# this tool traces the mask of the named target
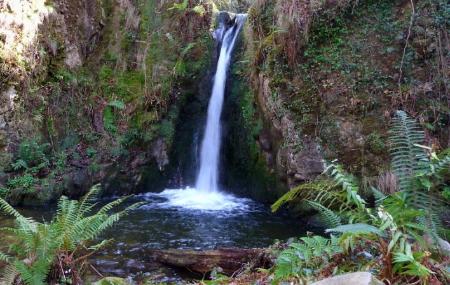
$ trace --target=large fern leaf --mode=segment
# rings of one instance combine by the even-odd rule
[[[23,216],[5,201],[0,199],[0,210],[16,218],[16,227],[7,230],[15,236],[15,241],[10,247],[11,257],[0,253],[0,260],[8,263],[3,274],[5,277],[1,280],[0,284],[12,284],[19,277],[21,284],[40,285],[44,283],[59,253],[75,255],[89,248],[89,242],[132,210],[140,207],[143,203],[136,203],[116,213],[111,212],[128,198],[125,197],[104,205],[97,213],[90,213],[95,205],[95,198],[99,192],[99,188],[95,187],[80,202],[61,197],[59,201],[56,215],[50,223],[40,223]],[[81,262],[85,257],[74,257],[75,262]],[[106,243],[101,243],[91,249],[95,250]],[[74,264],[75,268],[81,264]],[[32,260],[26,262],[23,260]]]
[[[342,225],[331,229],[327,229],[326,232],[342,233],[361,234],[370,234],[383,235],[383,232],[378,229],[378,228],[368,224],[358,223],[356,224],[352,224]]]
[[[424,133],[423,131],[414,119],[410,118],[404,111],[398,111],[394,117],[390,131],[390,150],[392,159],[391,166],[392,170],[398,178],[400,191],[407,190],[410,186],[413,175],[422,169],[422,163],[428,161],[427,156],[423,148],[419,147],[424,141]]]
[[[339,191],[333,182],[328,179],[319,179],[312,182],[305,183],[293,188],[277,200],[271,207],[272,211],[275,212],[279,210],[283,205],[300,200],[310,200],[321,204],[325,207],[331,207],[336,205],[340,205],[340,211],[348,208],[345,200],[345,196]]]
[[[322,220],[326,226],[332,228],[340,226],[342,223],[341,217],[336,213],[330,209],[317,202],[308,200],[307,203],[313,208],[318,211],[322,219]]]
[[[353,176],[345,172],[341,165],[331,163],[326,167],[325,172],[328,173],[336,182],[336,183],[342,187],[342,189],[346,191],[347,203],[356,205],[359,209],[365,209],[365,202],[363,198],[358,194],[359,190],[358,184]]]

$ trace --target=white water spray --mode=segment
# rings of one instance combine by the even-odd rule
[[[220,120],[222,111],[228,68],[230,64],[233,49],[240,31],[246,19],[247,14],[237,14],[233,25],[228,27],[223,23],[221,23],[219,29],[214,32],[215,39],[221,43],[221,47],[211,96],[208,107],[206,127],[201,147],[200,162],[200,169],[197,179],[195,188],[179,189],[168,189],[157,195],[168,199],[168,201],[163,203],[166,206],[202,210],[230,210],[238,208],[242,210],[245,210],[248,199],[237,198],[229,194],[222,193],[219,188],[218,183],[221,140],[221,127]]]

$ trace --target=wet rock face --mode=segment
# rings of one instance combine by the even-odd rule
[[[152,154],[156,161],[159,169],[161,171],[165,169],[163,168],[169,164],[169,160],[167,150],[167,145],[163,138],[159,138],[153,143],[152,150]]]
[[[70,1],[56,0],[50,5],[44,0],[33,1],[29,0],[18,1],[14,0],[5,0],[0,5],[0,49],[2,53],[0,57],[0,112],[0,139],[1,147],[11,148],[10,144],[15,142],[20,135],[35,136],[39,131],[39,125],[31,119],[28,112],[33,107],[33,103],[27,96],[30,87],[39,82],[43,81],[56,65],[64,66],[69,69],[73,69],[82,65],[86,57],[93,49],[98,41],[102,27],[102,8],[99,1]]]
[[[323,172],[323,160],[322,156],[319,151],[319,145],[312,140],[308,138],[304,138],[303,143],[303,149],[300,151],[295,151],[295,149],[289,149],[287,158],[287,163],[288,185],[292,187],[299,184],[299,183],[314,179],[317,176]]]
[[[340,143],[349,149],[353,149],[361,147],[364,145],[364,137],[362,134],[362,126],[361,124],[357,122],[345,121],[338,121],[339,137]]]
[[[233,25],[234,24],[235,14],[223,11],[219,12],[216,18],[216,22],[217,24],[222,23],[226,25],[228,27]]]
[[[258,106],[266,123],[266,130],[262,132],[259,138],[259,144],[265,155],[268,165],[273,168],[281,179],[286,183],[288,187],[294,187],[300,183],[313,179],[323,171],[323,156],[320,150],[319,144],[311,137],[307,136],[301,136],[299,129],[294,121],[290,112],[282,107],[281,96],[274,97],[270,85],[270,79],[261,75],[258,77],[257,94],[257,98]]]

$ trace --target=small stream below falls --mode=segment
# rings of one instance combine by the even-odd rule
[[[177,281],[185,277],[178,271],[154,263],[150,257],[150,252],[155,249],[211,249],[219,247],[239,247],[243,248],[264,247],[271,245],[278,239],[283,240],[301,235],[312,228],[305,222],[290,218],[287,214],[271,214],[269,207],[248,199],[239,199],[243,205],[232,210],[214,211],[207,211],[188,209],[172,206],[167,203],[167,199],[157,194],[146,194],[129,199],[128,204],[140,201],[144,201],[148,203],[139,209],[135,210],[121,220],[112,228],[106,231],[100,238],[105,239],[114,239],[114,241],[98,254],[89,259],[104,276],[118,276],[123,277],[141,275],[157,276],[160,282]],[[28,208],[20,210],[24,215],[33,217],[38,220],[50,220],[56,209],[48,208]],[[12,220],[0,215],[0,226],[12,226]]]

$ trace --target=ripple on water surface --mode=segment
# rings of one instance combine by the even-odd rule
[[[121,220],[115,227],[107,231],[102,238],[114,238],[115,244],[101,253],[97,258],[96,263],[100,269],[122,276],[123,270],[133,274],[143,269],[153,271],[151,262],[149,263],[149,252],[154,249],[166,249],[170,248],[187,249],[211,249],[219,247],[240,247],[245,248],[270,246],[277,238],[283,240],[291,237],[298,236],[306,232],[306,224],[282,214],[274,215],[267,206],[245,198],[241,198],[225,193],[203,193],[191,188],[166,190],[160,193],[148,193],[135,197],[130,203],[144,200],[147,204],[132,212]],[[121,272],[114,272],[119,268]]]

